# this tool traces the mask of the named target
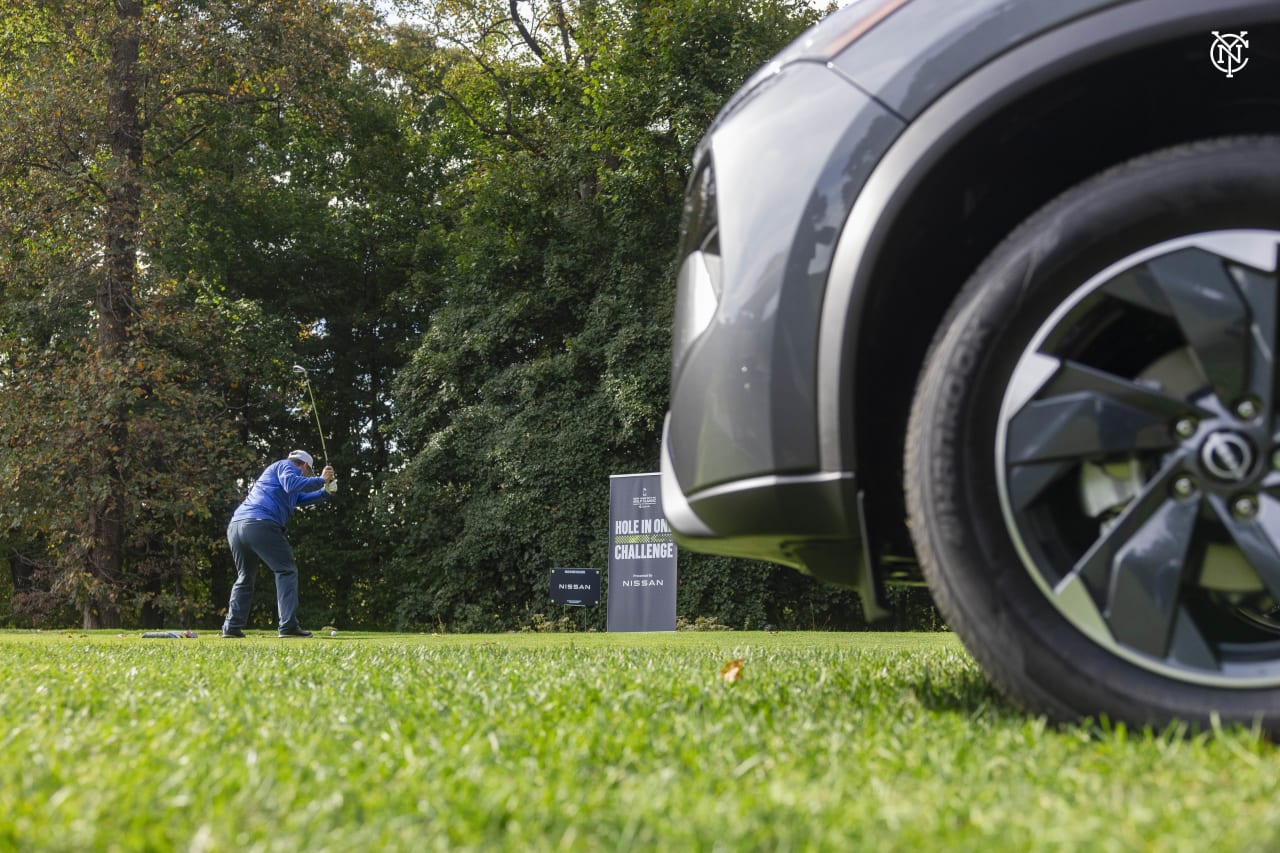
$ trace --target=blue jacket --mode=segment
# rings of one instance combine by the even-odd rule
[[[321,501],[327,498],[322,477],[305,477],[297,466],[286,459],[274,463],[266,468],[253,485],[248,495],[233,514],[231,522],[252,519],[273,521],[284,528],[296,508]]]

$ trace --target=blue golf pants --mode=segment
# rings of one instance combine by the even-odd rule
[[[237,573],[237,579],[232,588],[224,628],[243,628],[247,622],[253,594],[258,558],[274,572],[280,631],[297,627],[298,587],[298,570],[291,547],[285,537],[283,528],[273,521],[254,519],[234,521],[228,526],[227,535]]]

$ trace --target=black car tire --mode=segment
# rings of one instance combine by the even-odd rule
[[[965,284],[933,342],[916,390],[906,441],[905,484],[912,537],[935,602],[948,623],[998,686],[1018,705],[1056,720],[1091,718],[1161,726],[1177,719],[1204,726],[1219,720],[1280,729],[1280,419],[1276,419],[1277,313],[1275,256],[1267,266],[1264,247],[1280,243],[1280,138],[1242,137],[1192,143],[1146,155],[1087,180],[1049,203],[1007,237]]]

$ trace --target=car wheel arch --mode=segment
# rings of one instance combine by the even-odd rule
[[[1045,34],[1002,55],[945,92],[910,123],[877,164],[851,208],[835,248],[819,325],[817,390],[820,464],[825,471],[856,470],[866,494],[872,559],[884,552],[910,554],[901,509],[901,458],[884,452],[886,440],[901,442],[916,376],[935,331],[956,293],[988,252],[1026,216],[1078,181],[1143,152],[1193,138],[1254,131],[1280,132],[1265,115],[1236,115],[1223,106],[1200,128],[1194,120],[1146,128],[1147,136],[1066,164],[1059,174],[1045,175],[1041,185],[1000,198],[985,197],[978,178],[968,185],[947,179],[947,169],[963,169],[965,162],[1017,124],[1019,112],[1039,98],[1047,112],[1064,96],[1072,96],[1077,112],[1096,102],[1113,110],[1125,110],[1125,102],[1114,92],[1111,101],[1091,101],[1088,86],[1104,86],[1107,68],[1122,69],[1135,50],[1155,58],[1187,64],[1185,43],[1207,35],[1205,3],[1185,3],[1181,14],[1153,29],[1141,13],[1147,2],[1108,9]],[[966,223],[976,226],[959,238],[954,223],[939,215],[933,233],[916,227],[921,195],[938,186],[948,187],[955,207],[972,206]],[[1215,7],[1212,19],[1225,26],[1263,14],[1280,30],[1280,13],[1254,0],[1236,0]],[[932,264],[945,254],[954,266],[919,287],[902,258],[920,259],[921,247],[938,246]],[[1001,150],[1001,159],[1013,162],[1033,156],[1033,151]],[[1076,117],[1069,109],[1057,119],[1066,123]],[[904,319],[919,323],[919,328],[904,328]],[[1050,125],[1037,131],[1043,136],[1055,132]],[[1025,142],[1032,147],[1038,137],[1033,133]],[[1201,57],[1208,74],[1207,48]]]

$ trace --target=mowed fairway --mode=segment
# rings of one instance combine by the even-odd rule
[[[951,635],[696,632],[660,635],[542,634],[459,636],[349,634],[283,641],[266,634],[228,642],[211,633],[180,641],[74,631],[0,634],[0,849],[7,850],[779,850],[1280,850],[1280,756],[1268,740],[1241,729],[1187,737],[1096,725],[1056,728],[1025,717],[995,697],[970,659]],[[730,660],[742,660],[738,681],[727,683],[721,671]]]

